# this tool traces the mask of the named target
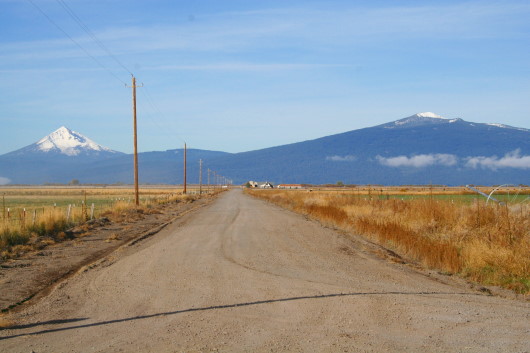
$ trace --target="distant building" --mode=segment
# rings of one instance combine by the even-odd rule
[[[301,189],[304,187],[300,184],[279,184],[277,187],[277,188],[282,189]]]
[[[258,187],[258,183],[254,181],[249,181],[248,183],[249,187],[253,188],[257,188]]]
[[[269,189],[270,187],[270,189],[274,188],[274,185],[273,184],[269,182],[265,182],[265,183],[260,185],[259,187],[265,189]]]

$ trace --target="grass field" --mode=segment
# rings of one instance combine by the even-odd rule
[[[37,238],[46,238],[47,242],[51,243],[63,240],[68,237],[66,230],[72,227],[103,216],[116,220],[122,220],[124,214],[128,214],[130,218],[134,218],[134,214],[150,212],[151,208],[157,204],[187,200],[197,197],[198,190],[189,187],[187,196],[182,194],[182,189],[165,187],[153,187],[140,188],[140,207],[135,207],[135,197],[133,188],[117,187],[32,187],[19,188],[9,187],[0,188],[0,260],[16,256],[20,253],[31,249],[33,244]],[[206,188],[202,191],[207,192]]]
[[[307,188],[303,190],[319,191],[350,195],[356,195],[366,198],[367,196],[373,199],[400,199],[405,200],[429,198],[459,202],[474,202],[477,200],[486,201],[485,197],[480,195],[466,187],[428,186],[360,186],[358,187],[317,187]],[[485,194],[489,194],[494,191],[492,196],[499,200],[513,203],[520,202],[530,202],[530,187],[502,187],[497,190],[493,187],[476,187]],[[493,200],[488,201],[493,203]]]
[[[247,190],[250,194],[319,220],[324,223],[362,235],[391,249],[407,258],[421,263],[425,266],[450,274],[458,274],[471,280],[488,285],[498,285],[525,294],[530,293],[530,214],[529,189],[506,189],[495,195],[510,201],[504,205],[490,202],[486,205],[485,198],[462,188],[372,188],[357,188],[296,190]],[[484,187],[483,192],[489,193],[488,189]]]

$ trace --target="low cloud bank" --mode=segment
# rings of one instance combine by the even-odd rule
[[[350,162],[355,160],[356,158],[356,157],[352,155],[348,155],[342,156],[334,155],[336,156],[330,156],[326,157],[326,160],[338,162]]]
[[[6,185],[10,183],[12,181],[8,178],[4,177],[0,177],[0,185]]]
[[[412,157],[403,156],[399,156],[387,158],[380,156],[376,156],[376,160],[383,165],[391,167],[409,167],[420,168],[435,165],[452,166],[457,164],[458,159],[455,155],[449,154],[419,154],[421,155],[410,156]]]
[[[502,168],[530,169],[530,155],[522,155],[520,149],[515,150],[507,153],[502,157],[492,156],[488,157],[484,156],[471,156],[461,159],[464,167],[476,169],[479,168],[495,170]],[[386,158],[379,155],[375,157],[380,164],[391,167],[398,167],[421,168],[434,165],[449,166],[454,166],[458,164],[459,160],[457,156],[450,154],[421,154],[408,157],[403,155],[399,156]]]
[[[501,168],[511,168],[526,169],[530,169],[530,155],[522,155],[519,148],[504,155],[501,159],[496,156],[487,157],[483,156],[473,157],[466,157],[466,166],[470,167],[475,169],[479,167],[484,168],[495,170]]]

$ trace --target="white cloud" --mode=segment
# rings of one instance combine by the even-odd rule
[[[10,183],[11,181],[11,180],[5,177],[0,177],[0,185],[5,185]]]
[[[319,68],[336,67],[344,67],[344,65],[305,64],[301,63],[262,63],[240,62],[216,63],[201,65],[170,65],[152,66],[141,68],[145,70],[161,70],[166,71],[170,70],[189,71],[198,71],[202,70],[207,71],[268,71],[291,70],[303,70]]]
[[[339,162],[350,162],[356,160],[356,157],[353,155],[348,155],[342,156],[337,155],[333,156],[328,156],[327,155],[326,160],[330,161]]]
[[[526,35],[520,28],[530,10],[530,5],[517,2],[504,2],[500,4],[484,4],[478,1],[452,4],[409,6],[348,6],[332,9],[319,6],[290,7],[232,12],[222,12],[212,15],[202,14],[198,22],[148,24],[141,26],[118,25],[102,28],[93,28],[96,37],[111,48],[115,56],[136,56],[149,53],[154,55],[162,52],[185,53],[196,52],[204,59],[204,51],[236,53],[247,49],[289,47],[304,49],[323,46],[343,48],[347,44],[354,44],[363,39],[371,44],[375,40],[386,40],[397,37],[408,41],[412,37],[428,38],[445,37],[462,39],[462,37],[481,38]],[[3,50],[0,56],[0,62],[4,66],[8,63],[19,65],[21,60],[25,61],[69,59],[86,55],[69,40],[60,35],[58,39],[34,40],[2,43]],[[114,63],[87,35],[76,35],[72,37],[92,54],[114,68]],[[512,21],[506,23],[508,16]]]
[[[530,155],[521,155],[520,149],[516,149],[516,150],[506,153],[504,157],[500,158],[496,156],[487,157],[483,156],[471,157],[466,158],[466,166],[477,169],[477,167],[493,169],[494,170],[501,168],[511,168],[526,169],[530,169]]]
[[[345,156],[328,156],[326,157],[326,161],[339,162],[352,162],[358,158],[356,157],[351,155],[347,155]]]
[[[385,158],[381,156],[377,156],[376,159],[383,165],[391,167],[409,167],[420,168],[435,165],[452,166],[457,164],[458,160],[456,156],[451,154],[421,154],[413,156],[409,157],[405,156],[400,156]]]

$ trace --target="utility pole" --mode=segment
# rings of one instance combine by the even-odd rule
[[[185,142],[184,144],[184,173],[183,190],[183,194],[186,194],[187,192],[187,147]]]
[[[202,195],[202,159],[200,159],[199,162],[200,169],[199,170],[199,194]]]
[[[210,193],[210,170],[208,167],[207,172],[208,185],[207,192]]]
[[[88,217],[87,202],[87,195],[86,190],[83,191],[84,195],[83,210],[84,221],[88,221]]]
[[[136,79],[132,74],[132,92],[133,114],[133,121],[134,143],[134,172],[135,194],[135,205],[139,207],[139,196],[138,173],[138,163],[137,140],[137,125],[136,102]]]
[[[3,213],[3,219],[5,222],[6,216],[5,201],[5,194],[4,192],[2,197]]]

